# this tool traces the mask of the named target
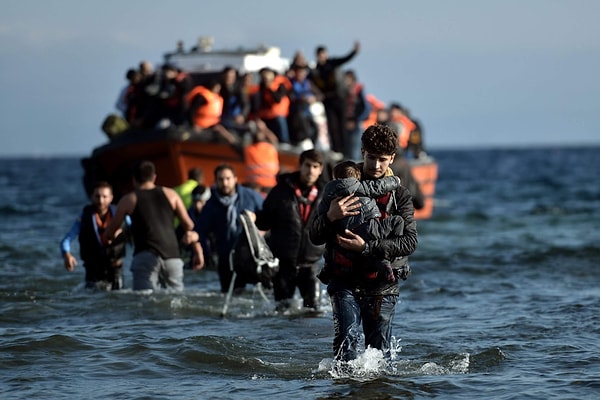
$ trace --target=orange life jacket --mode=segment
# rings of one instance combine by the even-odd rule
[[[408,145],[410,134],[416,127],[414,123],[410,118],[405,115],[400,115],[394,118],[392,122],[399,123],[401,124],[402,128],[398,133],[398,138],[399,146],[403,149],[407,149]]]
[[[271,143],[265,142],[258,142],[247,146],[244,150],[246,180],[250,183],[255,183],[264,188],[272,188],[277,184],[276,176],[279,171],[279,159],[277,149]]]
[[[199,107],[195,112],[193,119],[195,127],[206,128],[216,125],[220,122],[224,102],[222,97],[218,93],[214,93],[204,86],[197,86],[189,92],[187,99],[189,105],[192,103],[194,98],[199,95],[206,99],[207,103]]]
[[[258,117],[266,120],[278,117],[287,117],[289,113],[290,100],[288,95],[283,96],[279,102],[275,102],[275,100],[271,94],[267,92],[260,93],[259,91],[258,95],[261,96],[262,103],[260,108],[257,113]],[[280,85],[284,85],[288,92],[291,90],[291,84],[288,78],[281,75],[277,75],[269,87],[273,91],[277,91]]]
[[[368,94],[365,96],[367,101],[371,107],[369,115],[365,121],[363,121],[363,130],[378,122],[377,121],[378,111],[387,107],[384,102],[378,99],[372,94]]]

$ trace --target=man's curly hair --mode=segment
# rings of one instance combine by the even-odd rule
[[[375,124],[368,127],[363,133],[361,139],[363,149],[370,154],[381,155],[391,155],[396,154],[398,143],[398,139],[397,134],[392,127],[382,124]]]

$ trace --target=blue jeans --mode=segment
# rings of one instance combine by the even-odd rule
[[[386,358],[390,358],[391,354],[390,349],[392,337],[392,325],[398,295],[388,295],[365,296],[348,289],[338,289],[329,293],[331,298],[334,326],[334,334],[333,347],[336,360],[348,361],[356,358],[360,333],[359,329],[362,321],[362,327],[365,338],[365,348],[370,347],[381,350]]]

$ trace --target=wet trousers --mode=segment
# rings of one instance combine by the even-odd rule
[[[85,276],[85,287],[89,289],[106,290],[118,290],[123,288],[122,267],[112,267],[108,261],[104,263],[85,263],[84,267],[86,271]]]
[[[293,298],[297,287],[303,299],[303,306],[308,308],[319,309],[320,287],[320,283],[316,276],[318,268],[318,264],[302,266],[296,266],[295,263],[286,262],[285,260],[280,260],[279,270],[273,279],[273,289],[275,301],[289,300]]]
[[[143,251],[133,256],[131,268],[133,276],[133,290],[141,290],[165,288],[176,290],[183,290],[183,268],[184,264],[181,258],[175,258],[163,259],[157,255],[149,251]]]
[[[367,296],[358,294],[352,290],[337,288],[329,291],[332,306],[334,326],[334,336],[333,345],[334,355],[336,360],[348,361],[356,358],[360,337],[360,328],[361,322],[365,340],[365,348],[370,347],[381,350],[387,359],[391,354],[390,350],[392,335],[392,325],[398,295],[387,295]]]

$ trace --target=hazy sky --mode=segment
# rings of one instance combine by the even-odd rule
[[[424,126],[426,146],[431,148],[561,144],[600,144],[600,0],[503,0],[367,1],[309,0],[288,2],[279,0],[159,1],[3,0],[0,15],[0,155],[87,155],[93,147],[106,141],[100,127],[103,118],[114,109],[115,98],[125,83],[124,72],[144,59],[160,64],[163,53],[174,49],[178,39],[189,49],[201,35],[212,35],[217,48],[251,47],[261,44],[279,46],[286,56],[302,49],[312,60],[316,45],[325,44],[331,56],[347,54],[355,40],[361,41],[361,53],[347,66],[355,70],[368,91],[386,102],[397,101],[409,108]]]

